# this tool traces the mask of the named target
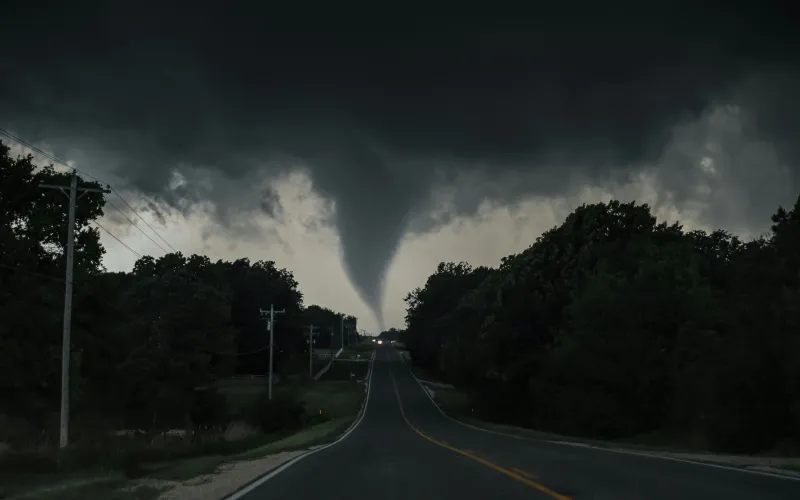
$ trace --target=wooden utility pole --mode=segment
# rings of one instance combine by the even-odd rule
[[[340,327],[341,339],[341,343],[340,348],[344,349],[344,321],[345,315],[341,313],[341,322]]]
[[[88,192],[110,193],[109,189],[77,187],[78,179],[77,172],[73,170],[69,186],[45,184],[40,184],[40,188],[57,189],[69,197],[66,258],[66,275],[62,340],[61,379],[60,425],[59,442],[60,448],[64,448],[68,445],[69,423],[69,398],[71,342],[71,322],[73,283],[74,245],[75,216],[77,200]],[[79,190],[82,194],[79,198],[78,194]]]
[[[268,391],[268,400],[272,400],[273,372],[273,358],[274,318],[275,314],[284,314],[285,310],[276,311],[271,303],[269,311],[262,309],[258,309],[263,318],[268,312],[269,316],[268,322],[269,340],[269,346]]]
[[[313,380],[313,344],[314,330],[315,328],[313,324],[309,326],[308,340],[309,348],[309,377]]]

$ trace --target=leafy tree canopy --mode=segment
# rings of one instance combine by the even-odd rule
[[[769,235],[746,243],[724,230],[684,232],[679,224],[658,223],[647,205],[614,201],[580,206],[560,225],[546,232],[522,253],[505,257],[496,269],[474,268],[465,263],[441,263],[424,285],[408,294],[404,339],[415,363],[466,390],[475,412],[484,417],[553,431],[605,438],[619,438],[654,433],[693,438],[699,445],[725,450],[750,452],[800,444],[800,217],[800,199],[791,209],[778,208]]]

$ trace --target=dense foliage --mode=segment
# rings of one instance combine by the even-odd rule
[[[382,332],[378,336],[379,339],[386,341],[398,341],[403,333],[403,331],[399,329],[395,328],[391,328],[387,330]]]
[[[77,204],[71,371],[73,432],[105,425],[115,428],[159,429],[214,426],[221,416],[213,414],[224,406],[213,387],[213,381],[236,373],[264,375],[268,368],[268,337],[266,323],[258,311],[272,305],[287,312],[275,317],[275,368],[280,373],[290,366],[289,360],[307,350],[302,331],[310,322],[338,333],[341,328],[340,314],[318,306],[303,307],[303,296],[291,272],[270,261],[211,261],[207,256],[173,253],[157,258],[146,256],[137,261],[131,273],[106,273],[100,261],[104,253],[97,228],[90,224],[103,215],[104,197],[99,193],[87,193]],[[67,212],[67,196],[57,190],[39,188],[40,183],[68,185],[69,177],[49,167],[37,168],[30,157],[12,157],[8,148],[0,142],[0,394],[0,422],[8,418],[52,438],[57,429],[60,387],[60,370]],[[341,335],[326,335],[319,340],[340,343]],[[356,317],[347,316],[344,324],[356,327]],[[81,180],[80,186],[93,185]]]
[[[325,349],[329,348],[336,349],[348,344],[347,331],[357,327],[357,318],[348,315],[343,318],[341,314],[325,307],[314,305],[305,308],[304,315],[306,327],[310,326],[314,326],[315,342],[315,348],[321,348]]]
[[[415,363],[466,390],[475,413],[485,418],[557,432],[604,438],[623,438],[655,434],[715,449],[748,452],[795,448],[800,439],[800,214],[800,199],[791,210],[777,209],[770,234],[747,243],[722,230],[684,232],[681,226],[658,223],[647,205],[615,202],[579,206],[561,225],[544,233],[526,251],[504,258],[498,269],[476,268],[464,263],[442,263],[425,285],[408,294],[405,341]]]

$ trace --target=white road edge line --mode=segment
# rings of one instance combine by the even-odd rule
[[[374,369],[374,360],[376,356],[377,350],[374,350],[370,360],[369,373],[366,398],[359,416],[349,428],[339,438],[332,442],[317,448],[308,451],[294,458],[272,470],[261,477],[251,482],[246,486],[223,498],[223,500],[237,500],[261,486],[266,482],[300,461],[305,458],[318,452],[331,447],[341,442],[345,439],[356,429],[363,419],[366,413],[370,397],[372,385],[371,381]]]
[[[790,475],[790,473],[785,474],[781,474],[722,465],[646,453],[617,449],[606,448],[582,443],[574,443],[562,441],[543,440],[510,434],[482,428],[463,422],[448,415],[443,411],[413,372],[408,364],[395,346],[395,351],[407,368],[409,372],[420,386],[423,392],[444,417],[463,426],[486,433],[498,435],[519,440],[537,442],[545,442],[558,445],[588,448],[607,452],[651,458],[704,466],[709,467],[782,479],[796,481],[800,481],[800,476]]]

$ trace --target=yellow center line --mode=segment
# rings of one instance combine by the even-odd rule
[[[532,474],[516,467],[513,467],[512,470],[514,472],[532,479],[534,479],[537,477]]]
[[[571,497],[556,492],[539,483],[532,480],[524,476],[529,475],[518,469],[512,471],[467,451],[455,447],[427,436],[415,427],[408,419],[405,413],[393,373],[390,370],[390,376],[400,409],[402,417],[408,426],[417,434],[427,440],[443,448],[445,448],[474,460],[520,482],[551,496],[558,500],[571,500]]]

